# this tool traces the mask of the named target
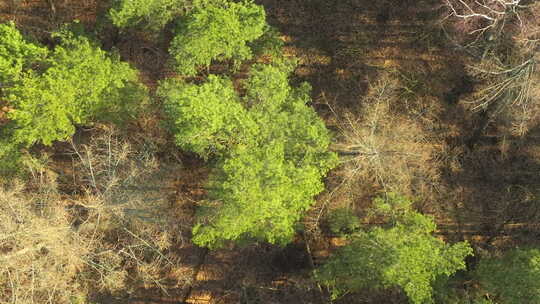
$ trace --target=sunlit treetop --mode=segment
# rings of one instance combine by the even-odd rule
[[[97,120],[109,120],[115,122],[126,119],[135,115],[139,102],[145,99],[146,91],[138,82],[137,72],[126,63],[120,61],[118,57],[104,51],[91,39],[73,32],[65,27],[52,35],[59,41],[52,51],[42,46],[25,41],[13,24],[2,24],[0,28],[1,37],[0,42],[0,78],[3,82],[0,91],[2,106],[7,108],[7,122],[0,132],[0,142],[9,143],[0,149],[0,157],[3,163],[14,163],[20,147],[29,147],[37,143],[49,145],[54,141],[68,139],[75,131],[75,126],[87,124]]]
[[[202,1],[170,0],[115,0],[113,6],[109,12],[109,17],[115,26],[122,28],[138,26],[152,30],[160,30],[168,23],[173,20],[176,16],[180,16],[184,11]]]
[[[0,24],[0,89],[7,87],[11,85],[22,77],[22,72],[32,67],[33,65],[43,61],[48,51],[46,48],[35,43],[30,42],[24,38],[17,28],[15,26],[13,22],[2,24]]]
[[[67,34],[61,37],[61,43],[54,48],[48,55],[45,62],[48,67],[44,72],[28,70],[21,79],[19,84],[6,90],[7,99],[13,110],[9,112],[8,116],[13,127],[13,141],[28,146],[38,142],[49,145],[56,140],[64,140],[74,134],[76,124],[85,124],[95,119],[101,119],[117,115],[124,115],[131,111],[134,105],[144,94],[144,90],[136,84],[137,78],[137,72],[126,63],[120,62],[117,57],[111,56],[84,37]]]
[[[262,36],[266,30],[265,12],[263,7],[250,2],[211,1],[205,5],[195,9],[179,21],[175,37],[171,43],[169,51],[174,60],[177,71],[185,75],[195,75],[199,67],[208,67],[213,60],[221,60],[232,59],[238,61],[249,59],[253,56],[248,42],[253,41]]]
[[[248,116],[247,111],[242,105],[231,80],[221,77],[210,75],[205,83],[200,85],[190,84],[174,79],[168,79],[162,82],[157,94],[165,100],[164,106],[169,119],[167,123],[169,128],[175,136],[176,144],[182,148],[196,153],[205,158],[216,154],[221,155],[225,153],[239,141],[244,141],[253,136],[258,128]]]
[[[343,247],[324,265],[315,273],[318,281],[330,287],[333,298],[337,298],[347,293],[360,291],[364,289],[383,289],[400,287],[412,303],[419,304],[432,302],[433,284],[439,277],[447,277],[459,270],[465,268],[465,257],[472,254],[472,250],[467,241],[449,245],[432,235],[436,228],[435,223],[431,217],[423,215],[411,209],[411,201],[401,196],[390,194],[385,198],[377,198],[371,213],[384,221],[385,225],[362,231],[352,235],[349,244]]]
[[[294,64],[278,64],[274,65],[254,65],[251,70],[251,77],[244,83],[245,94],[241,96],[234,90],[231,82],[211,75],[207,82],[198,86],[167,82],[159,90],[164,97],[165,111],[173,125],[171,129],[179,145],[207,158],[213,156],[215,165],[208,187],[208,199],[199,212],[199,223],[194,229],[194,242],[200,246],[219,247],[229,240],[241,242],[254,239],[274,243],[285,244],[291,241],[295,232],[294,225],[314,201],[314,197],[324,189],[322,179],[337,162],[337,155],[328,151],[331,137],[323,122],[308,104],[310,87],[305,83],[296,88],[289,85],[288,75],[293,70]]]

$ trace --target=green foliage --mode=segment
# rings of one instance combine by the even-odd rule
[[[227,59],[244,60],[251,58],[252,53],[247,43],[254,40],[263,35],[265,27],[265,13],[263,8],[250,2],[244,2],[240,3],[224,1],[214,1],[202,7],[197,8],[187,15],[178,26],[176,36],[171,43],[169,51],[175,60],[177,70],[181,73],[187,75],[193,75],[197,73],[197,68],[201,66],[209,66],[212,60],[223,60]]]
[[[345,246],[323,266],[316,271],[316,279],[331,288],[333,299],[345,293],[357,291],[363,289],[381,289],[401,287],[412,303],[432,302],[432,283],[441,276],[450,276],[458,270],[465,268],[464,258],[473,252],[466,241],[449,246],[431,234],[437,228],[432,218],[418,213],[410,209],[411,202],[395,195],[391,195],[386,199],[379,199],[375,200],[374,215],[385,217],[388,227],[376,227],[368,231],[358,233],[351,238],[351,243]]]
[[[206,226],[197,226],[194,231],[194,242],[201,245],[211,246],[225,240],[241,240],[246,237],[282,244],[290,242],[294,234],[294,224],[302,214],[313,202],[313,196],[321,192],[324,188],[316,168],[295,167],[293,163],[287,161],[284,143],[277,141],[266,146],[252,148],[252,147],[239,146],[234,153],[221,164],[218,173],[213,177],[209,189],[209,197],[212,201],[211,206],[218,202],[224,202],[217,207],[207,210],[206,216],[212,219]]]
[[[250,43],[249,42],[250,47],[255,55],[269,55],[275,58],[281,58],[284,56],[282,51],[284,43],[280,38],[280,34],[276,28],[267,25],[262,36]]]
[[[521,249],[517,248],[507,252],[501,257],[485,258],[481,260],[477,269],[475,275],[481,286],[490,294],[496,296],[497,303],[513,304],[540,303],[540,250],[536,249]]]
[[[7,109],[6,114],[8,120],[0,131],[0,172],[4,174],[16,171],[20,164],[21,148],[29,147],[36,143],[49,145],[56,140],[65,140],[74,133],[76,125],[90,123],[95,120],[107,120],[116,122],[132,117],[136,112],[146,93],[142,86],[137,82],[137,73],[128,64],[120,62],[117,56],[110,56],[86,37],[74,34],[66,27],[52,36],[60,39],[60,43],[51,51],[44,47],[26,41],[11,22],[0,26],[0,100]]]
[[[461,277],[459,281],[453,278],[447,279],[436,280],[434,288],[434,303],[455,304],[496,304],[500,302],[495,302],[491,299],[484,297],[486,296],[479,293],[478,294],[478,290],[471,288],[463,288],[465,280]],[[456,285],[451,286],[452,282]]]
[[[259,126],[263,126],[257,136],[256,140],[258,146],[263,146],[278,142],[284,142],[285,152],[288,161],[292,162],[296,167],[317,168],[322,177],[336,165],[337,155],[327,152],[331,137],[324,123],[313,109],[305,104],[310,101],[310,92],[311,88],[308,83],[303,83],[298,87],[294,88],[287,85],[287,76],[295,66],[295,62],[282,62],[276,65],[255,64],[252,68],[251,76],[246,85],[247,91],[245,99],[245,104],[251,105],[249,113]]]
[[[109,17],[115,26],[123,28],[139,25],[142,25],[152,30],[158,30],[162,28],[177,15],[181,14],[183,9],[185,9],[188,3],[184,0],[116,0],[114,6],[109,12]]]
[[[175,82],[165,82],[160,89],[160,95],[165,97],[166,111],[172,122],[172,131],[176,133],[177,143],[205,157],[209,156],[210,152],[219,157],[209,184],[209,200],[199,214],[199,223],[194,229],[194,242],[202,246],[217,247],[227,240],[255,239],[284,244],[290,241],[294,234],[294,225],[301,215],[313,202],[313,197],[324,189],[321,180],[330,169],[336,165],[337,155],[328,151],[330,136],[322,121],[306,103],[309,99],[309,86],[303,85],[297,88],[290,87],[287,77],[292,65],[255,65],[246,84],[246,94],[241,98],[234,92],[230,81],[211,76],[207,82],[198,87]]]
[[[0,24],[0,90],[10,85],[11,85],[22,77],[22,72],[27,69],[32,67],[32,65],[43,60],[47,53],[47,49],[38,45],[27,41],[16,28],[13,22],[4,24]]]
[[[16,172],[19,168],[21,158],[21,154],[18,146],[9,139],[9,137],[2,137],[0,134],[0,176],[6,175],[12,172]]]
[[[280,65],[276,66],[259,64],[252,67],[251,75],[246,84],[248,101],[253,104],[257,111],[274,111],[280,107],[287,99],[291,92],[291,88],[288,82],[288,74],[292,69],[288,66],[284,66]],[[272,107],[272,109],[268,109],[268,107]]]
[[[355,215],[353,213],[350,209],[346,208],[340,208],[331,211],[328,216],[328,222],[330,230],[333,234],[339,235],[348,234],[353,232],[360,228],[360,222],[359,218]]]
[[[86,124],[95,119],[102,119],[133,114],[135,103],[141,100],[144,90],[136,84],[138,74],[128,64],[120,62],[118,58],[112,57],[91,43],[87,38],[70,35],[63,35],[61,44],[56,47],[49,55],[45,62],[50,67],[41,74],[29,69],[18,85],[6,90],[8,101],[13,110],[7,113],[14,131],[11,140],[26,147],[38,142],[49,145],[56,140],[65,140],[74,133],[76,124]]]
[[[158,90],[157,95],[164,99],[165,112],[168,118],[170,130],[174,133],[177,145],[184,149],[194,152],[206,158],[211,154],[222,153],[232,146],[239,139],[237,135],[247,134],[256,130],[256,127],[248,117],[246,111],[242,106],[230,80],[211,75],[206,83],[199,85],[187,84],[173,79],[169,79],[163,82]]]

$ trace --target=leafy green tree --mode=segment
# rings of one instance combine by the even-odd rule
[[[32,67],[32,65],[43,60],[47,53],[47,49],[39,45],[27,41],[16,28],[13,22],[2,24],[0,24],[0,90],[11,85],[22,77],[22,72]]]
[[[17,85],[6,89],[6,94],[9,105],[12,110],[7,114],[13,131],[11,140],[26,147],[36,143],[41,143],[49,145],[56,140],[65,140],[74,133],[76,124],[86,124],[96,119],[112,118],[133,113],[136,102],[140,101],[144,94],[144,90],[137,83],[137,72],[126,63],[120,62],[118,58],[109,56],[106,52],[100,49],[85,37],[63,34],[60,43],[43,62],[48,67],[43,73],[28,69]]]
[[[0,105],[6,109],[7,120],[0,130],[0,172],[5,173],[16,169],[21,148],[31,146],[36,143],[49,145],[56,140],[65,140],[75,132],[75,126],[90,123],[95,120],[104,120],[117,121],[128,118],[135,114],[139,104],[146,94],[145,89],[138,83],[136,71],[116,57],[108,54],[84,36],[76,35],[65,28],[54,35],[61,42],[51,51],[42,46],[26,41],[12,23],[0,25]]]
[[[310,101],[311,86],[305,82],[296,87],[288,86],[288,74],[296,67],[296,62],[283,62],[274,65],[257,64],[252,67],[251,76],[248,80],[246,86],[247,92],[244,98],[244,104],[251,105],[249,113],[259,126],[263,126],[255,139],[258,146],[267,146],[275,141],[284,142],[285,154],[288,160],[298,167],[317,168],[322,177],[336,165],[337,155],[327,152],[331,137],[324,123],[313,109],[306,104]]]
[[[40,65],[46,57],[48,50],[42,46],[31,42],[24,38],[22,34],[18,31],[13,22],[0,24],[0,107],[7,107],[8,110],[10,106],[5,97],[6,91],[20,82],[28,69],[33,68]],[[2,125],[0,128],[0,173],[11,171],[15,169],[17,161],[20,157],[17,144],[12,141],[10,137],[12,133],[6,126]]]
[[[516,248],[507,252],[501,257],[483,258],[480,262],[475,274],[476,278],[483,289],[493,296],[497,303],[512,304],[540,303],[540,250],[536,249],[526,249]]]
[[[201,213],[202,223],[194,228],[194,242],[199,245],[214,247],[219,245],[225,240],[244,241],[248,239],[267,241],[271,243],[285,244],[291,241],[294,234],[294,225],[301,216],[313,203],[313,197],[324,189],[318,168],[302,166],[298,167],[288,159],[285,153],[285,143],[277,141],[266,146],[260,147],[239,146],[234,153],[220,164],[209,185],[209,200]]]
[[[278,30],[272,26],[266,25],[263,35],[257,39],[249,43],[250,48],[255,56],[264,55],[269,55],[277,59],[283,58],[283,51],[284,41],[280,38],[280,34]]]
[[[458,270],[465,268],[464,258],[472,254],[472,250],[466,241],[449,246],[431,234],[437,228],[432,218],[411,210],[411,202],[404,198],[390,193],[386,199],[380,198],[375,200],[372,215],[385,219],[387,223],[384,227],[378,227],[353,235],[349,244],[345,246],[323,266],[316,271],[316,280],[330,287],[334,299],[348,292],[358,291],[362,289],[382,289],[398,287],[404,291],[412,303],[423,303],[432,301],[432,285],[436,279],[442,276],[450,276]]]
[[[115,26],[122,28],[141,25],[152,30],[158,30],[162,28],[176,16],[181,14],[183,10],[187,9],[190,3],[185,0],[117,0],[109,12],[109,17]]]
[[[223,153],[240,139],[236,135],[249,135],[258,128],[247,115],[246,111],[243,107],[238,96],[235,91],[232,82],[228,79],[211,75],[206,83],[201,85],[187,84],[174,79],[169,79],[163,82],[158,90],[157,94],[164,99],[165,111],[168,117],[169,128],[174,133],[177,145],[184,149],[194,152],[206,158],[211,154]]]
[[[252,57],[252,52],[247,43],[256,39],[263,35],[266,26],[264,9],[260,6],[247,1],[246,2],[212,1],[206,5],[196,8],[183,19],[176,30],[177,34],[171,43],[169,51],[176,63],[177,70],[181,73],[187,75],[193,75],[197,73],[197,68],[201,66],[209,66],[212,60],[224,60],[228,59],[245,60]]]
[[[306,84],[294,89],[288,83],[288,75],[294,65],[279,64],[275,65],[255,65],[245,86],[246,92],[243,97],[234,92],[230,81],[211,76],[207,83],[197,86],[171,82],[165,82],[160,91],[165,98],[165,109],[173,124],[172,131],[176,133],[177,143],[205,157],[212,154],[218,156],[214,172],[208,186],[209,192],[207,201],[199,214],[199,223],[194,229],[194,242],[200,246],[218,247],[228,240],[242,241],[250,239],[264,240],[274,243],[286,244],[294,235],[294,225],[303,213],[313,202],[313,197],[324,189],[322,179],[330,169],[336,165],[337,155],[328,151],[330,135],[323,122],[308,105],[310,87]]]

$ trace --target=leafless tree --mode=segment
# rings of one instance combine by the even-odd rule
[[[174,245],[180,247],[191,225],[187,216],[171,206],[168,197],[172,188],[171,183],[175,166],[169,171],[162,169],[150,151],[132,148],[132,144],[114,128],[98,125],[90,137],[83,143],[72,142],[73,162],[71,168],[55,168],[56,173],[48,168],[45,157],[41,160],[29,158],[25,160],[31,175],[30,181],[25,184],[13,182],[0,184],[0,303],[42,303],[60,304],[88,302],[86,296],[91,292],[107,291],[111,293],[126,292],[142,287],[160,288],[166,293],[171,284],[165,281],[174,276],[178,288],[192,281],[192,269],[181,264],[178,257],[168,251]],[[68,187],[83,189],[71,194],[61,193],[58,189],[57,177],[61,179],[62,188],[69,179],[75,184]],[[66,172],[72,172],[68,180]]]
[[[437,161],[435,155],[439,146],[436,139],[430,137],[419,122],[396,107],[399,102],[403,87],[397,75],[389,73],[380,76],[378,80],[371,84],[357,111],[344,113],[338,113],[329,105],[334,114],[335,123],[339,131],[337,141],[332,148],[340,154],[343,163],[339,171],[343,182],[341,192],[349,196],[361,194],[369,196],[375,195],[378,191],[398,193],[409,196],[428,198],[439,177]],[[344,198],[355,203],[358,197]]]
[[[78,272],[85,267],[84,259],[89,249],[71,229],[68,211],[64,208],[60,196],[51,192],[30,194],[26,193],[23,183],[15,183],[0,185],[0,302],[13,304],[18,303],[70,303],[70,298],[85,294],[85,289],[74,284]]]
[[[102,287],[112,291],[125,288],[126,280],[137,281],[147,287],[157,287],[166,293],[168,288],[165,283],[167,272],[176,271],[180,265],[176,257],[164,252],[173,245],[173,239],[177,242],[187,242],[186,233],[191,228],[190,221],[171,208],[168,198],[175,190],[171,182],[174,178],[175,166],[163,167],[151,152],[143,147],[134,147],[115,127],[102,125],[94,130],[93,135],[84,143],[71,142],[71,154],[73,158],[73,179],[78,186],[82,187],[84,194],[72,203],[87,211],[76,232],[86,237],[99,249],[91,252],[93,262],[88,264],[95,274],[88,279],[97,281]],[[109,235],[114,235],[115,242],[108,241]],[[190,276],[186,276],[184,280],[189,280]]]
[[[522,0],[446,0],[446,4],[449,9],[449,17],[452,17],[455,37],[464,34],[462,47],[472,56],[466,60],[468,72],[479,82],[478,89],[472,96],[468,103],[473,111],[486,111],[490,115],[483,128],[494,119],[503,117],[511,121],[513,133],[521,135],[525,134],[529,125],[538,115],[538,107],[540,102],[538,96],[538,71],[540,32],[540,4],[534,2],[527,4]]]
[[[477,37],[489,31],[498,30],[502,30],[509,17],[515,17],[520,24],[523,25],[522,19],[520,16],[520,10],[526,7],[521,4],[523,0],[446,0],[446,4],[450,10],[451,15],[471,24],[473,28],[467,33],[471,35],[477,34]]]

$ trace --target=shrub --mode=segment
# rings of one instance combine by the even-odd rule
[[[18,146],[10,140],[8,136],[4,137],[0,134],[0,176],[6,176],[10,173],[18,171],[19,167],[19,162],[21,158],[21,154]]]
[[[331,211],[328,217],[328,222],[330,230],[333,234],[340,235],[345,234],[349,234],[357,230],[360,226],[360,222],[359,218],[355,215],[353,213],[350,209],[346,208],[340,208]]]

